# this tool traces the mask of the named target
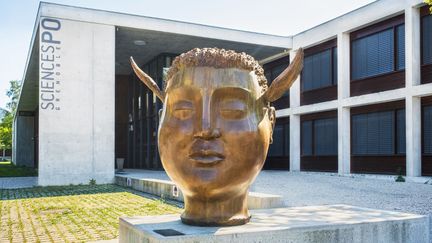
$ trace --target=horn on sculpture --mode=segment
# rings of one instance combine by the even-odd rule
[[[130,57],[130,59],[131,65],[135,73],[138,77],[163,103],[164,101],[165,96],[164,92],[162,92],[154,80],[148,75],[138,67],[133,58],[134,57]]]
[[[303,60],[304,54],[302,48],[299,48],[296,55],[294,59],[288,67],[277,77],[273,80],[270,86],[267,91],[263,94],[262,98],[267,102],[272,102],[278,99],[283,96],[283,95],[292,85],[300,73],[303,67]]]

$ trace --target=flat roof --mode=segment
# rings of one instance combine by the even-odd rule
[[[142,64],[158,54],[157,52],[168,52],[179,54],[195,47],[218,47],[243,51],[253,56],[258,60],[277,55],[292,48],[292,38],[288,36],[281,36],[231,29],[151,17],[78,7],[51,3],[41,2],[38,10],[23,77],[23,82],[17,110],[34,110],[38,104],[39,74],[39,44],[38,31],[40,19],[44,17],[114,26],[116,27],[116,73],[121,74],[126,74],[131,71],[128,62],[127,57],[133,54],[138,62]],[[137,47],[132,44],[133,37],[151,35],[153,41],[152,45]],[[159,38],[160,46],[156,45]]]

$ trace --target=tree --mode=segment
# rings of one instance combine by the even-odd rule
[[[2,156],[3,160],[5,156],[5,150],[13,148],[12,147],[12,131],[13,115],[12,113],[8,111],[1,121],[0,124],[0,149],[3,151]]]
[[[424,2],[430,6],[429,11],[430,9],[431,14],[432,12],[432,0],[424,0]]]
[[[13,148],[12,147],[12,131],[11,127],[4,126],[0,126],[0,149],[3,151],[2,156],[3,160],[5,156],[5,150]]]
[[[10,87],[6,94],[10,99],[10,103],[9,101],[6,105],[6,107],[11,111],[12,115],[15,111],[16,107],[18,103],[19,96],[21,87],[21,82],[18,80],[11,80],[10,83]]]
[[[2,157],[4,158],[6,148],[7,149],[12,149],[12,133],[13,115],[15,112],[17,107],[21,86],[21,82],[17,80],[11,80],[10,83],[10,87],[6,94],[10,99],[6,106],[9,110],[0,122],[0,148],[3,152]]]

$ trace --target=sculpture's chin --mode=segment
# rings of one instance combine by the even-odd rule
[[[183,213],[181,216],[181,221],[185,224],[186,224],[194,226],[208,226],[212,227],[221,226],[233,226],[242,225],[248,223],[252,217],[248,214],[242,215],[238,215],[228,218],[188,218]]]
[[[202,197],[200,198],[196,198],[185,195],[185,209],[181,216],[182,223],[199,226],[230,226],[246,224],[250,219],[250,215],[247,206],[247,191],[245,190],[240,194],[227,197],[211,198]]]

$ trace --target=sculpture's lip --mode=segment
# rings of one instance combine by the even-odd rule
[[[215,164],[225,159],[225,156],[222,154],[215,151],[207,150],[202,150],[200,151],[194,152],[189,155],[189,158],[194,161],[202,164],[209,165]]]

